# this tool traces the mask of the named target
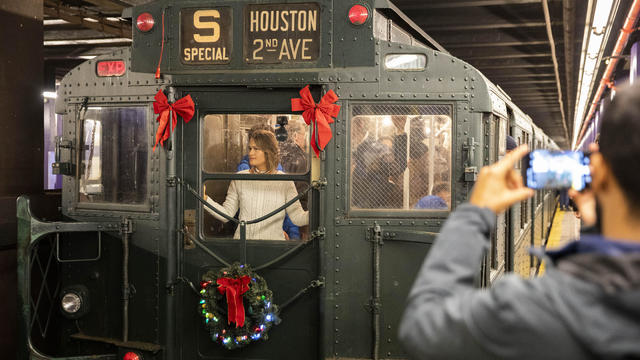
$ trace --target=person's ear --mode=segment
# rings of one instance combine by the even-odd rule
[[[599,152],[596,152],[591,155],[590,159],[591,165],[590,164],[592,183],[591,188],[597,193],[601,192],[606,191],[609,183],[610,177],[612,176],[610,167]]]

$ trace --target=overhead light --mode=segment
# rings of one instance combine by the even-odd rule
[[[43,97],[49,99],[56,99],[57,97],[57,96],[56,92],[50,91],[44,91],[42,94]]]
[[[128,38],[107,38],[103,39],[88,39],[66,40],[48,40],[42,42],[44,46],[58,46],[81,45],[93,45],[100,44],[123,43],[130,43],[132,40]]]
[[[92,18],[86,17],[82,19],[85,21],[96,23],[100,21],[97,20]]]
[[[43,20],[43,24],[44,26],[61,25],[68,24],[70,23],[66,21],[61,19],[46,19],[48,20]]]
[[[594,87],[596,81],[595,77],[597,73],[603,57],[604,48],[606,44],[605,40],[610,32],[613,21],[612,18],[616,14],[612,11],[620,1],[618,0],[590,0],[588,10],[594,9],[593,13],[587,12],[587,16],[592,18],[586,20],[585,31],[581,53],[580,72],[578,84],[573,130],[572,148],[575,148],[581,125],[586,112],[589,106],[590,95]],[[595,9],[593,6],[595,1]]]

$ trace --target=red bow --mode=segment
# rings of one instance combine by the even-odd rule
[[[235,322],[237,327],[243,327],[245,320],[245,314],[242,296],[249,289],[248,285],[250,281],[250,276],[243,276],[237,279],[229,278],[221,278],[217,279],[217,284],[219,285],[218,290],[221,294],[226,294],[228,306],[228,324]]]
[[[153,106],[155,114],[159,114],[156,120],[159,124],[156,134],[156,140],[153,148],[154,152],[158,141],[163,146],[164,141],[170,137],[170,133],[175,129],[177,122],[177,115],[180,115],[184,119],[185,123],[189,122],[193,116],[195,111],[194,107],[194,103],[189,94],[172,104],[168,102],[168,100],[162,90],[159,90],[154,99]],[[171,114],[172,119],[171,128],[169,128],[169,114]]]
[[[323,150],[330,140],[332,136],[332,132],[329,124],[334,122],[333,118],[337,116],[340,110],[340,106],[334,103],[339,99],[333,90],[329,90],[322,98],[318,104],[315,103],[311,95],[308,85],[300,91],[301,98],[297,98],[291,99],[292,111],[303,111],[303,117],[308,126],[313,122],[314,126],[312,130],[311,145],[318,157],[320,150]],[[318,143],[316,143],[316,130],[318,134],[317,139]]]

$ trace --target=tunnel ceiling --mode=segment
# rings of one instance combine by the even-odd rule
[[[546,18],[542,0],[394,0],[395,5],[405,12],[411,19],[451,53],[473,65],[504,90],[522,110],[531,116],[536,124],[542,128],[562,147],[569,147],[567,139],[571,136],[573,113],[586,9],[583,1],[569,0],[548,0],[548,18]],[[130,45],[131,23],[119,17],[124,8],[149,2],[148,0],[44,0],[45,65],[59,77],[89,56],[112,52],[114,48]],[[557,77],[550,37],[549,29],[555,46],[555,58],[557,65]],[[564,109],[560,109],[560,93]]]

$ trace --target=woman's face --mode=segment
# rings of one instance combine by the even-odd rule
[[[250,166],[258,169],[259,170],[264,171],[267,169],[267,165],[265,153],[259,148],[258,148],[253,139],[249,139],[249,158]]]

